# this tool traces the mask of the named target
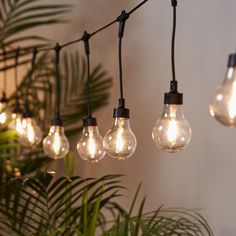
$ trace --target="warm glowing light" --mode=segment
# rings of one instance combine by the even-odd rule
[[[51,126],[49,131],[48,136],[45,137],[43,141],[43,147],[45,154],[52,158],[56,160],[64,157],[68,154],[69,150],[69,142],[67,138],[64,133],[64,127],[58,125],[54,126],[55,125]]]
[[[153,139],[156,145],[162,149],[164,151],[174,153],[174,152],[178,152],[185,148],[189,143],[191,139],[191,130],[190,126],[187,121],[184,117],[182,109],[182,105],[174,105],[176,104],[168,105],[168,104],[164,106],[164,110],[163,113],[161,117],[156,123],[153,129],[152,136]]]
[[[236,67],[229,67],[228,70],[226,78],[223,83],[216,91],[213,95],[211,99],[209,108],[211,116],[212,115],[218,121],[222,124],[229,127],[236,127]]]
[[[19,139],[21,143],[25,146],[29,147],[38,145],[41,142],[42,138],[42,132],[40,128],[32,117],[27,117],[22,119],[21,126],[22,131],[19,135]]]
[[[105,136],[104,139],[103,144],[106,151],[110,157],[115,158],[119,160],[124,160],[132,156],[136,149],[137,143],[136,138],[130,127],[129,119],[128,118],[120,117],[115,117],[113,126],[108,132]]]
[[[94,126],[90,125],[92,126],[86,126],[83,128],[83,132],[82,136],[79,141],[77,145],[77,149],[80,156],[83,160],[88,160],[92,162],[92,163],[96,163],[101,160],[102,160],[105,155],[105,151],[103,147],[103,140],[100,134],[99,133],[98,128],[95,124]]]

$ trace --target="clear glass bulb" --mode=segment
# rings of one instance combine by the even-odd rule
[[[185,148],[189,143],[191,139],[191,128],[189,124],[185,118],[184,117],[183,112],[182,105],[178,105],[172,104],[170,105],[168,104],[164,106],[164,110],[162,115],[161,117],[156,123],[153,129],[152,136],[153,139],[156,145],[158,146],[164,151],[172,153],[178,152]]]
[[[101,160],[105,155],[105,150],[103,146],[103,139],[100,134],[97,126],[85,126],[83,129],[83,131],[82,136],[77,144],[77,149],[80,156],[83,160],[89,160],[93,163],[95,163]]]
[[[236,127],[236,67],[229,67],[227,73],[225,80],[224,80],[222,85],[216,90],[211,99],[209,108],[210,110],[211,115],[216,118],[217,122],[218,121],[222,124],[229,127]]]
[[[0,104],[0,128],[5,128],[8,124],[11,118],[11,113],[7,106],[7,102],[3,101],[1,101]]]
[[[22,114],[20,113],[14,113],[13,111],[12,115],[12,119],[9,125],[10,129],[12,129],[16,131],[18,136],[21,136],[19,135],[23,134],[22,123]]]
[[[56,160],[65,157],[69,151],[69,142],[67,138],[64,133],[64,127],[62,126],[53,126],[55,125],[51,126],[49,131],[48,136],[45,137],[43,141],[43,147],[45,154],[52,158]]]
[[[40,128],[32,117],[25,117],[27,118],[23,118],[21,124],[22,132],[19,136],[19,141],[25,146],[29,147],[38,145],[41,142],[42,138],[42,132]]]
[[[105,136],[104,139],[103,144],[106,151],[110,157],[122,160],[129,158],[135,152],[137,144],[136,138],[130,127],[130,123],[128,118],[118,117],[114,118],[114,123],[112,127]]]

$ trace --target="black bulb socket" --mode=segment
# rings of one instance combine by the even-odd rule
[[[26,105],[23,113],[23,118],[32,118],[33,116],[33,115],[28,105]]]
[[[182,105],[183,103],[183,94],[178,92],[178,85],[177,81],[171,81],[170,84],[170,92],[166,93],[165,92],[164,99],[164,104],[168,104],[172,105],[170,104]]]
[[[228,64],[228,68],[232,67],[236,67],[236,52],[235,54],[231,54],[229,55]]]
[[[7,103],[8,101],[6,97],[6,93],[4,91],[2,94],[2,97],[0,101],[2,103]]]
[[[14,107],[12,112],[16,114],[21,114],[22,112],[22,110],[21,110],[19,102],[17,101]]]
[[[97,126],[97,119],[92,117],[88,117],[84,119],[83,120],[83,127],[93,126]]]
[[[60,116],[60,113],[58,112],[56,112],[55,116],[51,121],[51,125],[54,126],[63,126],[63,121]]]
[[[115,108],[113,111],[113,118],[121,117],[124,118],[128,118],[129,120],[130,114],[129,109],[121,107],[117,107],[119,108]]]

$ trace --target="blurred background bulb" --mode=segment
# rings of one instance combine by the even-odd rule
[[[7,101],[2,100],[0,103],[0,128],[5,128],[8,124],[11,118],[11,113],[7,106]]]
[[[42,132],[40,128],[37,124],[35,120],[31,117],[26,117],[22,119],[21,123],[21,127],[22,131],[19,137],[20,142],[25,146],[29,147],[38,145],[41,142],[42,138]]]
[[[12,114],[11,121],[9,125],[10,129],[11,129],[16,131],[18,136],[19,136],[23,133],[22,124],[22,115],[21,113],[17,113],[13,112]]]
[[[236,54],[232,54],[229,58],[229,61],[227,73],[222,85],[216,90],[211,99],[209,108],[210,110],[211,115],[218,121],[222,124],[229,127],[236,127]]]
[[[67,138],[64,133],[64,127],[59,125],[52,125],[50,128],[48,135],[48,136],[45,137],[43,141],[43,147],[45,154],[52,158],[56,160],[64,157],[68,154],[69,150],[69,142]]]
[[[91,125],[87,126],[84,126],[82,136],[77,144],[77,149],[80,156],[83,160],[88,160],[92,162],[93,163],[95,163],[101,160],[105,155],[105,150],[103,146],[103,139],[99,133],[97,125],[89,126]]]
[[[184,117],[183,112],[182,105],[170,104],[165,104],[163,113],[161,117],[156,123],[153,129],[152,136],[153,139],[156,145],[160,147],[163,151],[174,153],[174,152],[178,152],[185,148],[189,143],[191,139],[191,129],[189,124],[185,118]]]
[[[137,144],[136,138],[130,127],[130,123],[128,118],[120,117],[115,117],[114,119],[114,123],[112,127],[105,136],[104,139],[103,144],[105,149],[109,156],[116,159],[123,160],[130,157],[135,152]]]

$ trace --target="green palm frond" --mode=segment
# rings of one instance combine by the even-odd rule
[[[45,41],[45,38],[43,37],[31,34],[24,35],[25,32],[40,26],[51,25],[61,23],[65,21],[60,17],[70,9],[70,6],[66,4],[52,4],[50,5],[38,0],[2,0],[0,6],[0,44],[6,46],[4,47],[9,47],[13,45],[27,41],[31,43],[36,40],[37,41]]]
[[[176,235],[187,236],[213,236],[213,232],[203,217],[195,211],[180,209],[164,209],[162,206],[155,211],[150,213],[144,213],[145,197],[141,202],[137,216],[132,216],[134,207],[137,203],[137,199],[139,194],[140,186],[137,191],[129,211],[126,211],[113,200],[121,196],[120,192],[125,188],[121,185],[120,175],[115,175],[105,176],[98,179],[90,178],[84,179],[77,176],[69,178],[63,177],[53,181],[54,173],[40,173],[36,178],[26,179],[15,179],[6,185],[8,191],[1,194],[4,200],[0,205],[0,227],[7,231],[11,231],[13,235],[36,235],[40,236],[51,235],[68,235],[93,236],[98,235],[99,229],[102,230],[101,236],[136,236],[140,235],[147,236],[172,236]],[[109,210],[105,216],[103,210]],[[108,212],[113,213],[113,218]],[[110,229],[105,228],[110,227]]]

